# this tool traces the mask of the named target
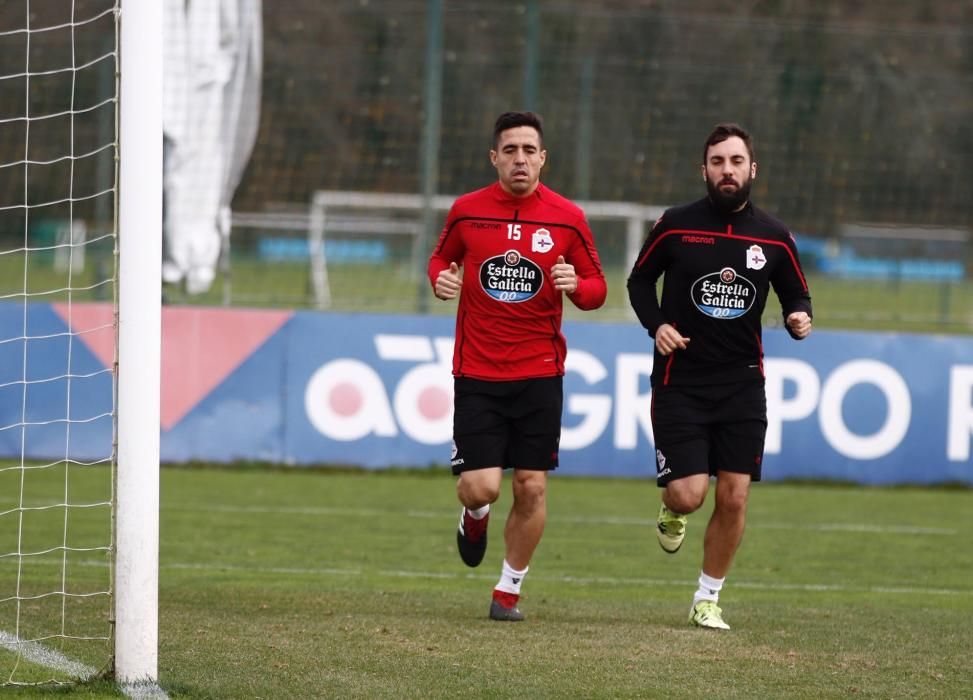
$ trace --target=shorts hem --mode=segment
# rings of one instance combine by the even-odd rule
[[[553,471],[557,469],[558,465],[546,466],[520,466],[516,467],[492,464],[494,465],[487,465],[471,466],[467,465],[451,466],[452,473],[456,476],[466,472],[499,467],[504,471],[511,470],[536,471]]]

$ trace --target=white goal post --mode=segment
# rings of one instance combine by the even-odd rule
[[[121,684],[157,681],[160,422],[162,206],[163,139],[162,134],[162,50],[163,2],[141,0],[121,1],[119,236],[118,334],[117,473],[115,585],[115,677]]]

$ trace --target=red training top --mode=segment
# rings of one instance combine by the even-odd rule
[[[459,197],[451,207],[440,239],[429,261],[428,273],[433,289],[439,273],[455,261],[462,268],[463,282],[457,313],[453,375],[491,381],[502,381],[563,375],[567,341],[561,333],[562,293],[555,288],[550,273],[560,255],[575,268],[578,279],[578,290],[566,296],[579,308],[587,311],[602,306],[608,292],[593,238],[582,209],[541,183],[531,195],[519,198],[504,191],[499,182]]]

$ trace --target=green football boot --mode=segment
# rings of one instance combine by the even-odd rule
[[[668,553],[676,553],[682,545],[685,536],[687,521],[687,516],[674,513],[668,509],[662,503],[657,520],[657,535],[660,546]]]
[[[694,625],[699,627],[711,629],[730,630],[729,625],[725,623],[722,617],[722,611],[716,602],[707,600],[699,600],[693,606],[690,611],[689,618],[689,622]]]

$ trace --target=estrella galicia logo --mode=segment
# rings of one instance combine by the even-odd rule
[[[509,250],[502,255],[487,259],[480,267],[480,280],[483,290],[489,295],[499,301],[510,303],[519,303],[530,299],[538,293],[543,283],[543,275],[538,265],[515,250]]]
[[[733,319],[744,315],[752,306],[756,298],[756,288],[751,281],[737,274],[733,268],[727,267],[717,272],[711,273],[700,278],[693,283],[691,293],[693,302],[702,313],[715,319]]]

